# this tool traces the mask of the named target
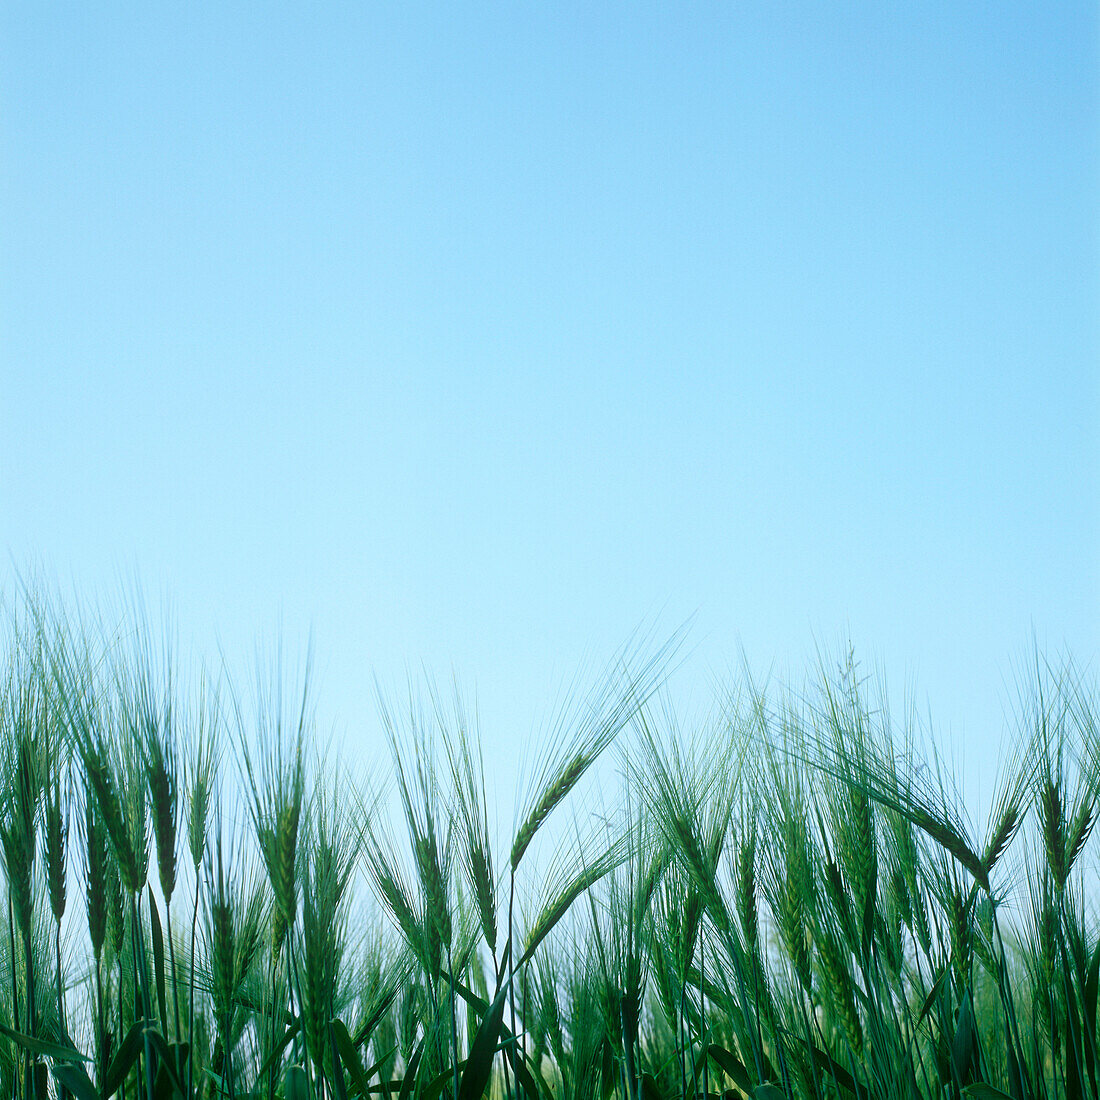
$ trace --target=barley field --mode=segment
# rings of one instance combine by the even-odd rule
[[[629,645],[573,697],[537,755],[543,766],[514,808],[490,805],[477,729],[459,703],[428,689],[401,706],[386,705],[369,777],[320,747],[307,698],[176,668],[142,627],[102,632],[30,599],[9,617],[0,708],[0,837],[8,920],[0,942],[0,1093],[25,1100],[299,1100],[523,1098],[798,1100],[1081,1100],[1098,1094],[1098,978],[1100,950],[1093,829],[1100,803],[1099,695],[1071,661],[1035,658],[1007,728],[998,788],[983,823],[972,825],[947,768],[928,755],[909,717],[895,718],[853,658],[822,663],[802,689],[756,684],[747,672],[724,690],[710,720],[682,726],[663,691],[677,648]],[[597,801],[577,798],[596,768],[617,778]]]

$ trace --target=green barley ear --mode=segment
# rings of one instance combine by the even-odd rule
[[[13,802],[15,821],[23,836],[23,842],[30,847],[32,864],[38,801],[42,791],[42,778],[38,752],[38,731],[35,724],[21,724],[17,732],[15,788]],[[20,716],[24,722],[35,723],[38,714]]]
[[[10,902],[15,916],[16,924],[24,938],[29,940],[33,926],[32,850],[27,844],[21,823],[9,821],[0,826],[0,855],[3,859],[7,879]]]
[[[511,870],[515,871],[538,830],[553,811],[568,795],[596,758],[597,752],[593,749],[576,753],[572,758],[562,764],[550,779],[547,785],[523,821],[516,833],[510,855]]]
[[[863,1051],[863,1035],[855,999],[855,988],[849,965],[844,959],[844,953],[836,938],[831,932],[821,931],[816,938],[817,958],[827,996],[840,1022],[847,1042],[853,1055],[858,1057]]]
[[[95,798],[107,837],[111,846],[122,885],[131,894],[139,892],[143,884],[129,826],[126,819],[116,777],[108,759],[106,751],[101,745],[93,745],[85,748],[83,755],[84,772],[91,796]]]
[[[288,925],[293,925],[297,904],[297,881],[295,873],[298,837],[303,789],[300,764],[295,774],[292,796],[280,810],[276,822],[274,845],[274,856],[275,872],[272,877],[275,896]]]
[[[537,984],[539,993],[538,1010],[540,1031],[545,1035],[550,1049],[559,1066],[565,1065],[565,1037],[563,1032],[561,1016],[554,978],[548,965],[544,963],[539,967]]]
[[[202,864],[206,850],[211,778],[209,767],[197,771],[193,778],[191,787],[188,826],[188,847],[192,862],[196,872]]]
[[[108,921],[108,883],[106,842],[100,826],[94,801],[85,797],[85,819],[84,837],[86,906],[89,935],[94,957],[98,963],[101,959],[106,938]]]
[[[424,968],[428,970],[427,951],[420,923],[415,914],[410,892],[396,863],[389,854],[388,845],[384,845],[375,834],[371,832],[368,836],[366,855],[368,869],[377,891],[392,920],[415,956]]]
[[[827,855],[824,867],[824,879],[825,892],[831,903],[841,931],[847,945],[853,950],[858,950],[860,935],[853,912],[848,887],[841,869],[832,857]]]
[[[951,951],[951,964],[957,987],[961,991],[969,987],[971,978],[973,947],[973,938],[972,919],[975,896],[971,895],[969,900],[963,898],[962,894],[957,887],[953,887],[948,900],[949,940]]]
[[[150,715],[146,722],[144,768],[153,820],[153,830],[156,843],[159,881],[166,903],[170,905],[176,884],[179,801],[178,770],[170,706],[169,704],[163,731],[158,730],[156,720]]]
[[[238,992],[244,988],[260,955],[264,940],[264,929],[269,925],[269,902],[264,883],[251,877],[237,887],[243,898],[243,903],[240,907],[240,917],[236,927],[236,952],[234,962],[236,988]]]
[[[280,908],[272,905],[270,917],[270,946],[272,958],[277,962],[285,945],[288,932],[288,926]]]
[[[125,941],[126,924],[121,877],[116,859],[108,858],[106,862],[106,891],[109,944],[112,956],[117,959],[121,957]]]
[[[691,962],[694,957],[704,913],[704,907],[697,884],[689,880],[686,893],[682,901],[680,914],[669,914],[676,923],[672,931],[673,960],[678,981],[682,983],[686,978]]]
[[[840,852],[850,880],[855,888],[856,902],[861,921],[874,905],[877,893],[878,863],[875,823],[871,800],[858,786],[850,786],[848,790],[848,814],[843,822],[840,844]]]
[[[971,939],[974,955],[988,974],[995,976],[999,968],[994,947],[993,904],[989,896],[981,896],[975,900],[972,910],[972,932]]]
[[[298,906],[298,883],[297,878],[298,838],[303,796],[303,785],[299,768],[288,792],[278,790],[269,797],[254,791],[251,805],[259,850],[266,869],[281,922],[286,929],[292,927],[296,919]]]
[[[912,930],[914,923],[914,915],[909,890],[904,875],[901,870],[895,868],[891,873],[889,883],[890,894],[901,922],[905,927]]]
[[[57,776],[47,780],[45,804],[44,837],[44,849],[50,907],[55,921],[60,924],[66,908],[66,855],[68,832],[68,800],[63,798],[61,777]]]
[[[1096,819],[1096,806],[1094,802],[1085,797],[1080,804],[1067,834],[1066,863],[1067,874],[1075,864],[1089,837]]]
[[[452,938],[452,918],[445,875],[434,837],[421,837],[414,840],[416,861],[420,877],[425,909],[424,923],[432,938],[432,955],[439,951],[440,957],[450,949]]]
[[[305,793],[305,770],[303,751],[310,724],[309,674],[307,665],[298,715],[293,728],[289,728],[282,698],[282,685],[277,673],[270,686],[258,675],[255,713],[248,720],[237,703],[236,714],[241,760],[247,785],[248,807],[261,858],[269,880],[274,899],[289,929],[295,925],[298,907],[299,832]]]
[[[217,696],[204,681],[197,711],[195,732],[188,757],[189,803],[187,842],[192,865],[197,875],[203,863],[207,845],[208,823],[217,757],[217,740],[219,716]]]
[[[1068,872],[1065,861],[1065,826],[1061,796],[1057,782],[1048,775],[1042,785],[1039,799],[1042,836],[1048,867],[1056,886],[1060,890],[1064,887]]]
[[[815,806],[815,814],[822,851],[822,869],[820,873],[824,894],[831,906],[839,932],[844,942],[851,951],[858,952],[861,937],[853,911],[851,894],[843,872],[830,847],[830,835],[820,808]]]
[[[209,799],[209,787],[206,781],[197,781],[191,792],[191,802],[189,818],[189,851],[196,869],[201,866],[206,848],[206,833]]]
[[[452,903],[449,874],[452,838],[451,828],[442,838],[439,832],[441,792],[436,771],[436,760],[431,739],[433,731],[415,710],[410,715],[407,735],[402,735],[392,711],[380,699],[381,715],[389,740],[400,805],[407,829],[419,885],[422,958],[429,978],[434,982],[452,945],[453,933]]]
[[[490,839],[483,761],[479,742],[472,742],[460,701],[456,699],[457,746],[448,738],[447,747],[462,833],[459,845],[462,866],[469,883],[482,933],[491,952],[495,953],[497,940],[496,888]]]
[[[132,731],[131,739],[125,742],[124,776],[125,784],[123,791],[125,818],[131,840],[131,849],[134,853],[136,866],[136,883],[135,892],[140,892],[145,888],[148,878],[150,854],[149,805],[147,785],[141,771],[140,752],[140,743],[136,735],[136,731]]]
[[[211,983],[211,996],[220,1034],[227,1046],[232,1032],[233,1000],[236,990],[235,982],[237,946],[233,901],[225,875],[221,838],[220,834],[215,843],[216,872],[212,877],[212,889],[209,903],[207,943]]]
[[[638,711],[634,721],[640,751],[638,757],[630,760],[630,771],[655,829],[691,883],[691,906],[698,904],[724,939],[732,933],[733,916],[720,887],[718,872],[736,802],[733,789],[744,759],[743,745],[732,752],[724,742],[719,753],[699,737],[690,745],[683,744],[671,712],[662,717],[671,725],[672,738],[660,738],[646,710]],[[694,933],[689,924],[683,943],[694,948]],[[690,951],[683,958],[690,960]]]
[[[988,872],[967,834],[966,826],[954,795],[941,772],[900,776],[888,739],[885,745],[878,743],[871,730],[871,717],[856,677],[856,666],[850,656],[837,685],[827,674],[822,676],[818,723],[825,731],[812,731],[804,752],[792,755],[792,762],[802,763],[870,800],[877,808],[900,815],[910,825],[927,835],[965,869],[985,893],[991,891]],[[866,864],[860,875],[864,894],[870,877]],[[860,889],[860,882],[854,882],[853,890]],[[857,841],[852,850],[864,847]]]
[[[422,1002],[426,999],[422,987],[414,980],[407,985],[398,1010],[398,1035],[401,1054],[406,1064],[410,1061],[416,1044],[421,1020],[423,1017]]]
[[[1041,980],[1039,984],[1045,995],[1038,998],[1041,1009],[1049,1005],[1048,998],[1053,990],[1058,956],[1058,912],[1049,877],[1036,873],[1031,883],[1032,920]]]
[[[777,875],[779,885],[777,914],[781,936],[799,982],[809,991],[811,983],[811,964],[809,930],[806,919],[809,913],[808,896],[805,890],[808,867],[803,848],[801,826],[788,818],[788,826],[784,833],[785,860]]]
[[[799,983],[808,991],[812,980],[812,922],[817,906],[817,882],[813,870],[818,861],[809,826],[807,795],[800,773],[788,773],[782,766],[783,750],[777,745],[769,750],[770,796],[775,801],[770,813],[770,822],[779,843],[771,845],[766,866],[768,900],[776,920],[782,943]],[[787,716],[781,735],[787,741],[797,732],[792,716]]]
[[[988,841],[982,857],[987,873],[992,871],[1011,842],[1023,818],[1019,804],[1013,800],[1004,805],[999,819]]]
[[[630,838],[622,838],[608,848],[593,855],[582,851],[578,861],[581,865],[581,870],[567,877],[557,876],[549,885],[549,894],[534,919],[523,945],[523,950],[516,967],[522,967],[532,956],[544,939],[566,915],[576,900],[609,874],[629,859],[631,852]]]
[[[479,920],[484,938],[491,952],[495,953],[497,940],[495,888],[490,850],[479,838],[468,834],[467,840],[466,861],[467,871],[473,892]]]
[[[207,860],[206,871],[210,887],[206,894],[206,917],[204,931],[212,1008],[219,1039],[224,1049],[227,1074],[233,1074],[236,1059],[233,1053],[241,1025],[244,1008],[242,994],[261,949],[268,920],[262,889],[258,883],[250,883],[234,872],[233,867],[239,865],[239,853],[230,853],[227,861],[220,821],[215,827],[212,852]]]
[[[557,715],[550,739],[560,747],[548,757],[549,763],[535,789],[536,794],[516,831],[510,853],[510,868],[514,874],[538,831],[556,807],[561,804],[592,765],[658,689],[670,661],[683,637],[679,631],[654,657],[638,665],[633,639],[609,662],[601,682],[593,694],[580,698],[576,710],[564,710]]]
[[[300,980],[302,992],[302,1023],[306,1049],[316,1069],[322,1072],[328,1050],[327,1025],[330,1015],[328,1011],[331,989],[328,961],[325,957],[325,933],[308,891],[303,896],[301,927],[301,940],[303,949],[302,972]]]
[[[331,1057],[330,1023],[335,1015],[343,961],[346,953],[347,901],[349,881],[360,852],[362,831],[338,812],[343,803],[339,789],[333,794],[331,784],[321,781],[307,821],[306,849],[309,855],[305,870],[301,912],[301,936],[300,977],[307,1051],[320,1072]]]
[[[889,878],[874,919],[874,932],[877,936],[891,975],[895,981],[900,979],[905,956],[902,930],[911,923],[906,887],[900,873],[892,872]]]
[[[60,926],[66,907],[66,871],[71,793],[71,770],[61,735],[61,728],[52,710],[44,707],[43,770],[44,807],[43,814],[43,844],[50,908],[56,924]]]

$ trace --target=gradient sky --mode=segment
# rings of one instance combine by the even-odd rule
[[[700,691],[744,649],[754,666],[798,669],[843,637],[927,705],[968,772],[992,760],[1013,670],[1031,641],[1094,663],[1100,644],[1100,36],[1096,3],[972,4],[154,4],[5,3],[0,19],[0,532],[4,587],[35,566],[90,599],[138,576],[150,600],[169,599],[183,636],[207,652],[245,653],[280,630],[294,652],[312,629],[325,719],[369,753],[376,737],[373,675],[389,683],[422,666],[476,688],[489,743],[505,757],[524,741],[584,654],[605,658],[644,620],[668,632],[695,613],[681,690]]]

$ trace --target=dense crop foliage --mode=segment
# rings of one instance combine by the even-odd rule
[[[0,693],[0,844],[7,903],[0,953],[0,1094],[90,1100],[353,1100],[370,1095],[416,1098],[648,1098],[1073,1100],[1098,1096],[1099,943],[1091,835],[1100,804],[1100,743],[1092,694],[1069,667],[1035,662],[988,824],[971,828],[947,776],[918,756],[914,736],[860,680],[853,660],[820,672],[810,692],[760,691],[748,676],[711,722],[681,732],[659,689],[670,662],[620,653],[594,692],[578,693],[541,750],[545,765],[503,839],[494,825],[475,726],[431,692],[404,712],[382,708],[389,784],[360,782],[339,759],[318,756],[306,701],[285,699],[276,687],[183,689],[170,661],[143,640],[106,643],[32,607],[14,618]],[[622,792],[579,806],[577,788],[615,741]]]

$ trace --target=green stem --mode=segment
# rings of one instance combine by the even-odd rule
[[[277,1015],[278,1009],[277,998],[278,994],[277,985],[280,955],[273,952],[271,983],[270,1043],[269,1057],[271,1062],[268,1073],[268,1100],[274,1100],[275,1092],[276,1060],[274,1056],[275,1045],[277,1041]]]
[[[117,1035],[121,1038],[125,1033],[124,974],[123,956],[120,950],[118,957],[118,967],[119,971],[118,980],[118,1024]],[[126,1083],[124,1078],[121,1085],[121,1100],[126,1100]]]
[[[194,1039],[195,965],[195,948],[197,921],[199,902],[199,886],[200,880],[198,868],[196,865],[196,881],[190,935],[189,1000],[188,1017],[188,1038],[189,1050],[187,1076],[187,1095],[186,1100],[191,1100],[193,1093],[193,1070],[195,1058]]]
[[[62,967],[60,933],[60,921],[56,922],[55,935],[56,973],[59,1021],[63,1035],[67,1035],[67,1026],[62,977]]]
[[[37,1035],[37,1011],[35,997],[34,964],[33,954],[32,931],[30,927],[21,928],[24,950],[26,1005],[26,1017],[27,1033],[34,1039]],[[28,1060],[28,1076],[26,1094],[38,1100],[38,1090],[37,1057],[30,1056]]]
[[[55,923],[55,943],[56,977],[59,1023],[62,1037],[68,1037],[62,978],[61,944],[60,940],[61,930],[59,919]],[[67,1100],[68,1090],[62,1085],[58,1093],[61,1100]]]
[[[131,892],[130,902],[132,927],[131,932],[131,940],[135,979],[138,983],[141,996],[143,1018],[147,1025],[152,1017],[144,955],[144,945],[141,933],[140,910],[140,894],[136,896]],[[145,1079],[148,1100],[154,1100],[154,1087],[152,1061],[152,1051],[147,1026],[142,1026],[145,1067]]]
[[[174,938],[172,924],[172,913],[170,899],[166,899],[165,903],[166,911],[166,926],[168,939],[169,957],[169,962],[171,970],[175,1032],[177,1042],[181,1041],[181,1017],[179,1001],[177,975],[178,975],[174,945]]]
[[[104,1031],[104,1002],[101,972],[101,958],[97,955],[94,960],[96,1007],[96,1053],[97,1087],[102,1090],[106,1073]]]
[[[16,954],[13,911],[10,890],[8,896],[8,917],[9,947],[11,963],[12,1011],[13,1025],[16,1030],[21,1030],[20,1004],[18,993]]]
[[[287,934],[287,939],[292,987],[291,991],[292,1011],[296,1000],[299,1017],[304,1019],[304,1003],[301,992],[300,978],[294,944],[292,927],[288,927]],[[311,1088],[312,1084],[310,1065],[310,1059],[305,1048],[305,1037],[301,1026],[295,1041],[296,1056],[302,1064]]]
[[[508,947],[509,1001],[511,1020],[511,1031],[514,1038],[516,1036],[514,997],[514,935],[513,920],[515,887],[514,870],[510,878],[510,884],[508,914]],[[506,1091],[508,1098],[512,1100],[512,1085],[509,1061],[506,1057],[503,1062]],[[518,1036],[516,1042],[518,1048]]]

